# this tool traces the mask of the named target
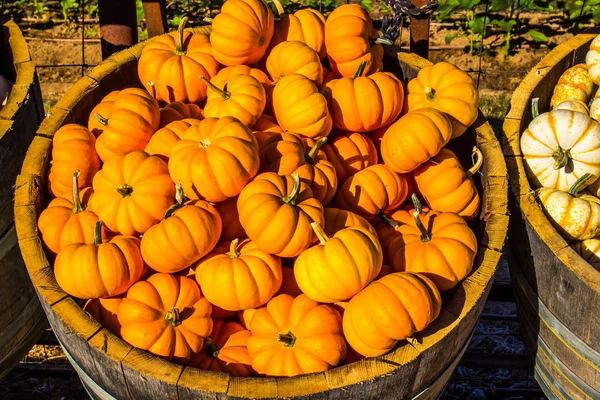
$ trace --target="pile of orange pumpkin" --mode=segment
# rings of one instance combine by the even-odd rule
[[[181,364],[241,376],[288,376],[323,371],[346,362],[382,355],[435,320],[441,309],[441,291],[451,290],[471,272],[478,242],[467,222],[477,217],[481,199],[471,177],[481,166],[481,153],[476,149],[476,165],[465,171],[455,155],[443,146],[466,131],[478,116],[478,94],[470,76],[445,61],[424,69],[406,86],[391,73],[381,72],[383,52],[368,13],[358,5],[341,5],[326,18],[310,8],[276,18],[263,0],[227,0],[212,23],[210,36],[184,31],[185,18],[178,31],[156,38],[144,47],[139,63],[140,87],[110,93],[91,111],[88,126],[65,124],[54,136],[48,191],[55,197],[41,214],[38,228],[49,253],[53,253],[55,278],[64,291],[80,300],[85,310],[113,333],[134,346]]]

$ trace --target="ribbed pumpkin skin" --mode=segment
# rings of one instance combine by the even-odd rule
[[[274,134],[264,143],[260,152],[261,164],[261,171],[266,172],[275,172],[281,175],[285,175],[290,174],[306,163],[305,157],[306,151],[306,146],[303,140],[297,134],[287,132]]]
[[[320,61],[319,55],[310,47],[306,44],[300,41],[285,41],[275,46],[271,51],[266,61],[266,68],[272,80],[276,82],[283,77],[295,73],[302,75],[312,81],[317,85],[322,84],[323,74],[323,68]]]
[[[236,196],[214,204],[214,205],[222,219],[223,224],[221,234],[219,241],[230,241],[237,238],[241,240],[247,236],[239,220],[239,216],[237,208],[237,203],[238,197]]]
[[[378,213],[392,211],[401,205],[407,197],[407,184],[405,178],[399,175],[383,164],[376,164],[365,169],[348,178],[339,189],[336,198],[335,203],[337,207],[354,212],[369,220],[373,219]]]
[[[204,370],[226,373],[235,377],[248,377],[254,375],[251,365],[251,360],[247,348],[247,342],[252,333],[236,322],[225,322],[214,319],[212,333],[205,341],[204,346],[200,352],[192,356],[187,365]]]
[[[461,136],[478,118],[479,93],[471,77],[465,72],[446,62],[441,62],[424,68],[419,71],[417,78],[410,81],[407,87],[408,94],[407,98],[409,111],[421,108],[432,107],[447,114],[452,124],[452,139]]]
[[[600,234],[600,205],[599,201],[596,197],[588,195],[582,195],[575,197],[566,192],[553,189],[542,188],[537,191],[537,197],[541,203],[544,211],[555,228],[560,232],[562,236],[568,240],[583,240],[595,237]]]
[[[329,238],[325,244],[321,243],[308,249],[298,256],[294,265],[294,272],[296,280],[300,288],[309,298],[322,303],[332,303],[349,300],[368,285],[380,272],[383,262],[382,250],[376,235],[371,234],[367,229],[356,227],[349,227],[339,231]]]
[[[95,144],[96,140],[93,134],[83,126],[75,124],[68,124],[61,127],[55,134],[52,140],[53,145],[52,154],[52,163],[49,174],[48,181],[49,191],[56,197],[61,197],[67,199],[72,199],[72,178],[75,171],[79,170],[80,174],[78,178],[78,188],[81,189],[91,186],[92,182],[94,176],[100,168],[101,162],[95,149]]]
[[[452,126],[447,116],[433,108],[423,108],[409,112],[389,127],[383,137],[381,145],[381,153],[384,163],[397,173],[408,173],[438,154],[442,148],[448,143],[452,135]]]
[[[112,114],[114,101],[120,93],[120,90],[115,90],[106,95],[92,110],[89,116],[88,121],[88,128],[93,135],[97,138],[103,131],[106,126],[99,122],[94,116],[97,112],[105,118],[109,118]]]
[[[318,10],[307,8],[296,11],[294,14],[286,14],[280,15],[280,19],[275,21],[275,25],[274,34],[270,45],[271,49],[280,43],[287,41],[297,41],[305,43],[319,55],[319,59],[322,60],[326,57],[325,44],[325,18]]]
[[[361,170],[378,163],[377,151],[373,143],[369,137],[365,135],[357,133],[347,133],[335,137],[330,143],[326,143],[323,147],[327,157],[328,161],[332,163],[336,171],[338,182],[342,183],[349,177]]]
[[[283,129],[278,125],[276,119],[270,116],[263,113],[252,128],[255,137],[258,143],[261,152],[264,147],[265,143],[274,135],[278,133],[282,133]]]
[[[171,153],[172,147],[182,138],[184,133],[189,127],[197,125],[200,123],[200,119],[194,119],[191,118],[174,121],[157,131],[153,134],[144,151],[151,155],[156,155],[168,163]]]
[[[253,243],[248,243],[239,249],[237,240],[234,240],[226,250],[212,253],[199,262],[196,271],[196,278],[204,295],[211,303],[228,311],[239,311],[258,307],[268,302],[277,292],[281,286],[282,279],[281,262],[278,256],[271,255],[259,249]]]
[[[332,126],[332,120],[329,111],[326,98],[322,95],[312,81],[302,75],[296,74],[291,74],[279,80],[273,91],[273,111],[278,123],[284,131],[294,132],[303,136],[311,138],[326,136],[330,133]]]
[[[214,78],[216,82],[226,82],[232,77],[236,75],[249,75],[253,77],[259,81],[263,86],[266,90],[270,86],[272,82],[265,72],[257,68],[253,68],[249,66],[245,65],[236,65],[234,66],[226,67],[220,70],[218,74]]]
[[[211,305],[201,294],[199,287],[191,278],[158,273],[151,276],[146,280],[138,282],[129,289],[118,310],[118,319],[121,326],[121,337],[131,345],[167,359],[186,364],[193,354],[199,352],[213,328],[213,322],[210,317],[211,311]],[[177,318],[174,325],[167,320],[168,317]],[[177,313],[177,317],[172,316]]]
[[[389,124],[395,121],[403,109],[404,97],[404,86],[393,74],[386,72],[379,72],[368,76],[362,76],[357,78],[349,77],[331,81],[325,86],[331,90],[331,99],[330,106],[334,127],[344,131],[365,133]]]
[[[274,18],[270,7],[262,0],[228,0],[222,5],[220,13],[214,18],[210,35],[210,41],[213,47],[213,55],[217,61],[227,66],[231,66],[243,64],[250,65],[257,63],[264,55],[272,38],[274,29]]]
[[[158,129],[160,122],[160,114],[157,102],[146,90],[135,88],[127,88],[119,92],[113,100],[111,117],[101,116],[109,120],[102,133],[96,140],[96,150],[100,158],[105,162],[114,155],[144,149],[154,132]]]
[[[479,214],[481,202],[480,196],[473,180],[464,170],[458,159],[452,151],[444,148],[434,157],[436,162],[429,161],[419,166],[414,172],[415,179],[418,190],[433,210],[456,213],[469,221],[475,219]]]
[[[390,351],[400,340],[404,340],[425,329],[440,313],[442,300],[439,292],[431,280],[421,274],[404,273],[400,272],[388,275],[372,283],[351,300],[345,310],[343,320],[343,331],[349,345],[360,354],[367,357],[374,357],[382,355]]]
[[[559,103],[554,107],[554,110],[560,109],[564,109],[578,112],[583,113],[590,116],[590,108],[588,108],[587,104],[579,100],[567,100]]]
[[[339,364],[346,354],[346,344],[342,331],[342,320],[339,314],[333,307],[326,305],[321,305],[302,294],[295,298],[284,294],[274,298],[264,307],[257,310],[250,321],[250,329],[252,334],[248,341],[247,345],[253,368],[260,374],[266,374],[270,376],[288,376],[325,371]],[[286,345],[280,340],[280,334],[284,335],[292,333],[295,339],[292,346]]]
[[[368,12],[358,4],[345,4],[336,8],[328,17],[325,24],[325,42],[327,54],[333,71],[340,77],[349,77],[355,74],[360,64],[364,61],[368,63],[364,72],[365,76],[383,69],[383,47],[379,44],[371,44],[373,40],[378,38],[379,34],[373,27],[372,21]]]
[[[204,118],[203,110],[198,105],[191,103],[173,102],[160,109],[160,122],[159,129],[164,127],[172,122],[187,119],[193,119],[200,120]]]
[[[397,222],[401,225],[396,229],[385,223],[381,223],[376,226],[386,263],[392,266],[395,272],[410,272],[423,274],[433,281],[440,291],[444,291],[452,289],[468,276],[472,269],[478,246],[476,237],[463,218],[453,213],[444,213],[433,211],[421,215],[420,220],[431,236],[431,240],[425,242],[421,238],[422,234],[415,222],[412,211],[400,210],[391,215],[391,219]]]
[[[141,150],[130,153],[123,153],[109,159],[95,176],[93,182],[94,194],[93,210],[111,231],[120,233],[124,235],[131,235],[143,233],[163,219],[166,211],[174,202],[175,186],[169,176],[167,164],[156,156],[151,156]]]
[[[600,35],[598,35],[592,42],[588,51],[586,55],[586,64],[590,76],[596,85],[600,85]]]
[[[242,189],[257,173],[260,165],[258,153],[258,145],[253,135],[247,127],[233,117],[207,118],[199,124],[188,129],[184,134],[183,139],[173,146],[169,164],[169,172],[173,181],[180,181],[187,197],[193,199],[205,198],[207,201],[218,202],[239,194]]]
[[[592,93],[594,84],[585,64],[578,64],[566,70],[560,77],[554,88],[550,106],[553,108],[564,101],[571,100],[579,100],[586,104]]]
[[[325,224],[324,229],[325,233],[330,237],[342,229],[350,227],[359,227],[367,230],[377,238],[377,234],[375,228],[365,219],[359,215],[347,210],[330,207],[324,209]]]
[[[268,172],[259,175],[243,189],[238,199],[238,209],[240,221],[250,239],[263,251],[283,257],[294,257],[298,255],[316,241],[316,237],[309,223],[314,222],[324,225],[323,207],[321,203],[313,197],[313,193],[309,186],[300,181],[299,191],[294,205],[286,203],[283,198],[292,194],[294,185],[292,177],[288,175],[281,176],[273,172]]]
[[[190,266],[207,254],[215,247],[220,237],[222,228],[222,220],[215,207],[206,201],[200,200],[183,206],[175,211],[166,219],[148,229],[143,236],[141,242],[141,252],[146,263],[155,271],[167,273],[176,273]]]
[[[146,269],[140,253],[140,241],[137,237],[129,236],[116,236],[109,243],[95,244],[84,244],[78,243],[69,245],[59,252],[54,263],[54,273],[59,286],[67,293],[77,298],[84,299],[102,298],[120,295],[126,291],[145,274]]]
[[[118,314],[117,316],[118,309],[123,299],[122,295],[108,298],[95,299],[91,299],[86,302],[83,308],[83,310],[87,312],[106,329],[118,337],[120,337],[120,332],[121,326],[118,320]]]
[[[570,245],[583,259],[591,265],[597,270],[600,271],[600,239],[596,238],[592,238],[581,241],[578,241]]]
[[[314,197],[324,205],[329,204],[336,193],[338,186],[338,181],[336,171],[332,163],[328,161],[324,152],[320,149],[322,145],[323,141],[318,143],[312,139],[304,138],[307,149],[304,157],[305,163],[291,173],[299,174],[300,179],[309,186],[313,192]]]
[[[155,90],[157,100],[161,100],[169,103],[181,101],[182,102],[197,103],[206,99],[207,93],[207,86],[196,77],[201,75],[209,79],[218,73],[220,66],[212,54],[212,47],[207,35],[191,33],[185,30],[182,35],[183,40],[179,43],[179,32],[175,31],[166,35],[162,35],[144,46],[138,65],[138,73],[140,80],[150,94]],[[148,82],[154,82],[154,90],[151,86]],[[183,29],[182,25],[179,29]]]
[[[556,110],[543,114],[534,119],[523,133],[520,140],[520,147],[523,155],[526,173],[529,180],[534,188],[542,187],[551,189],[555,188],[564,191],[568,191],[578,179],[588,172],[596,176],[600,176],[600,154],[588,150],[600,147],[600,125],[584,114],[567,110]],[[559,148],[570,153],[570,161],[558,170],[554,168],[556,161],[555,155],[559,152]]]

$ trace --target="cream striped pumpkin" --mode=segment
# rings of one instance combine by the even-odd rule
[[[554,107],[554,110],[562,109],[574,111],[582,113],[588,115],[590,114],[590,111],[587,105],[583,102],[579,100],[567,100],[560,103]]]
[[[557,84],[554,89],[552,98],[551,99],[551,107],[553,108],[564,101],[571,100],[578,100],[586,103],[591,95],[593,88],[593,83],[587,68],[585,64],[578,64],[568,69],[561,75]]]
[[[591,77],[595,84],[600,85],[600,34],[592,41],[589,51],[586,55],[586,63],[590,77]]]
[[[532,121],[521,137],[520,143],[528,178],[534,187],[541,187],[568,191],[576,181],[586,173],[590,173],[596,176],[600,176],[600,125],[585,114],[568,110],[552,110],[539,116]]]
[[[594,268],[600,272],[600,238],[595,238],[587,239],[583,241],[573,243],[571,246],[580,256]]]
[[[599,90],[596,95],[594,100],[592,102],[590,108],[590,117],[597,121],[598,122],[600,122],[600,90]]]

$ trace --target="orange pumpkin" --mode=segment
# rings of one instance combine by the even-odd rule
[[[377,234],[375,228],[365,219],[359,215],[347,210],[336,208],[328,208],[330,207],[324,209],[324,213],[325,221],[324,230],[327,236],[330,237],[341,230],[350,227],[359,227],[367,230],[377,238]]]
[[[61,197],[67,199],[71,199],[73,186],[72,181],[73,174],[76,170],[80,171],[77,183],[78,189],[82,189],[91,185],[94,176],[100,168],[101,162],[95,149],[96,140],[93,134],[83,126],[75,124],[66,124],[56,131],[52,140],[52,162],[48,178],[48,184],[50,192],[56,197]]]
[[[210,35],[210,41],[213,47],[213,54],[216,60],[227,66],[245,64],[249,65],[257,63],[264,55],[272,38],[274,29],[274,21],[273,14],[269,6],[262,0],[227,0],[223,5],[219,14],[214,18]]]
[[[249,75],[255,78],[262,84],[266,91],[268,87],[272,84],[272,82],[265,72],[257,68],[253,68],[249,66],[245,65],[236,65],[234,66],[226,67],[220,70],[218,74],[213,78],[217,82],[226,82],[232,77],[236,75]]]
[[[212,202],[218,202],[239,194],[243,188],[257,173],[260,165],[257,142],[250,130],[238,120],[232,117],[206,118],[198,125],[190,127],[184,134],[182,140],[173,146],[169,163],[169,173],[174,181],[180,181],[187,197],[191,199],[203,198]]]
[[[247,329],[249,329],[252,317],[253,317],[257,309],[249,309],[247,310],[239,311],[238,313],[238,317],[240,321],[241,325]]]
[[[436,211],[456,213],[469,222],[478,216],[481,202],[479,194],[472,177],[481,168],[483,161],[482,153],[475,146],[474,150],[475,164],[469,170],[465,171],[454,153],[447,149],[443,149],[434,157],[417,168],[414,172],[415,180],[418,188],[427,203]]]
[[[390,123],[390,125],[386,125],[382,127],[368,133],[369,136],[375,147],[380,158],[381,160],[381,144],[383,137],[391,125]],[[401,116],[405,113],[401,112]]]
[[[246,234],[239,220],[237,205],[238,197],[236,196],[214,204],[214,206],[217,210],[223,222],[222,232],[219,241],[230,241],[237,238],[242,239],[246,237]]]
[[[326,154],[327,160],[332,163],[336,171],[337,177],[339,182],[343,182],[349,177],[361,170],[378,163],[377,151],[373,143],[368,136],[357,133],[347,133],[335,137],[331,142],[324,145],[323,148]]]
[[[229,251],[224,253],[212,253],[198,263],[196,270],[196,278],[204,295],[211,303],[229,311],[237,311],[259,307],[269,301],[279,290],[282,280],[281,262],[278,257],[271,255],[251,245],[246,244],[240,251],[238,247],[238,239],[234,239],[231,243]]]
[[[306,44],[300,41],[284,41],[275,46],[271,51],[266,61],[266,68],[272,80],[276,82],[283,77],[292,74],[299,74],[304,76],[313,82],[317,85],[321,85],[323,77],[323,70],[319,56],[313,49]]]
[[[305,156],[305,143],[299,136],[293,133],[285,132],[272,135],[264,144],[260,152],[261,166],[260,170],[266,172],[270,171],[275,172],[281,175],[285,175],[290,174],[306,163]]]
[[[326,305],[321,305],[304,295],[295,297],[283,294],[274,298],[264,307],[257,310],[251,320],[250,329],[252,334],[247,343],[248,352],[252,360],[252,366],[260,374],[265,374],[271,376],[291,376],[325,371],[339,364],[346,354],[346,344],[342,332],[342,321],[340,315],[333,307]]]
[[[366,132],[377,129],[395,121],[402,111],[404,99],[404,88],[402,82],[395,77],[392,73],[380,72],[367,76],[361,76],[366,63],[362,62],[354,76],[330,81],[326,86],[331,92],[331,113],[334,127],[344,131],[357,132]]]
[[[101,135],[97,138],[95,146],[99,157],[105,162],[114,155],[144,149],[154,132],[158,129],[160,122],[160,114],[157,102],[149,93],[144,90],[136,88],[127,88],[119,92],[112,103],[111,111],[107,116],[96,112],[94,116],[104,127]]]
[[[324,153],[319,154],[321,146],[326,142],[327,137],[317,140],[308,153],[304,155],[305,163],[292,172],[299,175],[300,179],[311,187],[314,197],[323,204],[328,204],[333,198],[336,192],[338,185],[338,181],[335,168],[332,163],[328,161]]]
[[[113,108],[113,104],[115,100],[118,96],[120,92],[119,90],[115,90],[106,95],[92,110],[88,118],[88,128],[90,131],[96,138],[104,131],[105,125],[100,122],[104,120],[98,120],[95,116],[97,114],[104,116],[105,118],[109,118],[112,114]]]
[[[369,220],[381,213],[387,213],[397,208],[403,203],[407,196],[407,185],[405,177],[394,172],[388,166],[381,164],[376,164],[356,173],[345,181],[338,191],[335,203],[337,207],[354,212]]]
[[[94,194],[93,210],[111,231],[120,233],[124,235],[132,235],[146,232],[151,227],[163,219],[165,212],[174,203],[175,191],[175,186],[169,177],[167,164],[157,156],[151,156],[141,150],[130,153],[124,153],[114,156],[104,163],[103,167],[95,176],[93,182]]]
[[[377,237],[364,228],[350,227],[342,229],[329,238],[320,226],[315,223],[310,223],[321,243],[308,249],[298,256],[294,265],[294,272],[296,280],[300,288],[309,298],[322,303],[332,303],[349,300],[368,285],[380,272],[383,262],[382,250]]]
[[[362,62],[368,62],[364,71],[365,76],[382,70],[383,64],[383,48],[378,42],[379,34],[373,25],[370,15],[364,8],[357,4],[345,4],[336,8],[328,17],[325,24],[325,45],[332,70],[340,77],[346,77],[353,76]]]
[[[120,295],[126,291],[145,274],[146,268],[140,253],[140,240],[132,236],[115,236],[110,242],[102,243],[102,222],[98,221],[95,225],[95,238],[92,244],[76,243],[68,245],[59,252],[54,263],[54,273],[58,284],[69,295],[82,299],[102,298]]]
[[[301,295],[302,291],[298,285],[297,281],[296,281],[293,268],[283,267],[282,270],[282,284],[277,294],[277,295],[281,294],[285,294],[290,295],[294,297]]]
[[[310,226],[312,221],[324,225],[323,205],[314,198],[311,188],[301,181],[298,175],[290,175],[281,176],[273,172],[268,172],[259,175],[242,190],[238,200],[238,209],[240,221],[250,239],[263,251],[283,257],[295,257],[304,251],[317,239]]]
[[[91,211],[86,209],[86,204],[82,203],[79,191],[77,185],[79,170],[73,174],[73,196],[71,201],[61,198],[57,198],[51,201],[46,209],[41,212],[38,222],[38,227],[43,241],[50,251],[55,254],[68,245],[75,243],[93,243],[94,239],[95,225],[98,220],[98,216]],[[106,233],[103,229],[102,234],[102,240],[106,239]]]
[[[408,94],[407,98],[409,111],[424,108],[435,108],[447,114],[452,124],[452,139],[461,136],[478,118],[479,93],[471,77],[465,72],[447,62],[438,63],[421,69],[416,78],[411,80],[407,87]]]
[[[286,131],[290,131],[310,138],[326,136],[330,133],[332,126],[332,121],[327,104],[327,99],[319,91],[315,84],[307,78],[299,74],[292,74],[280,79],[273,90],[273,113],[282,129]]]
[[[452,124],[445,114],[432,108],[423,108],[414,111],[410,111],[387,129],[381,143],[381,153],[384,163],[397,173],[408,173],[437,154],[448,143],[452,136]]]
[[[263,114],[257,121],[253,127],[252,126],[253,133],[258,143],[261,152],[266,142],[275,134],[284,132],[282,128],[278,125],[276,120],[272,117],[268,115]]]
[[[404,273],[400,272],[388,275],[374,282],[350,300],[343,317],[343,331],[349,345],[363,356],[370,357],[380,356],[392,350],[399,340],[404,340],[425,329],[439,315],[441,308],[441,295],[431,280],[422,274]]]
[[[200,123],[200,119],[193,119],[184,119],[175,121],[170,123],[153,134],[144,151],[149,154],[158,156],[166,162],[169,160],[172,148],[182,137],[184,133],[189,127],[197,125]]]
[[[234,75],[225,80],[218,80],[214,77],[210,82],[202,76],[200,77],[209,86],[210,90],[204,110],[204,114],[206,118],[219,118],[230,116],[236,118],[248,127],[252,127],[262,114],[266,103],[266,93],[264,87],[257,79],[250,75]]]
[[[251,366],[251,360],[247,348],[247,342],[252,333],[236,322],[226,322],[214,320],[211,334],[205,341],[204,346],[200,352],[192,356],[187,365],[204,370],[226,373],[235,377],[247,377],[252,376],[254,372]]]
[[[121,296],[88,300],[82,309],[91,316],[105,328],[116,336],[120,337],[120,332],[121,326],[118,320],[118,308],[122,302],[123,296]]]
[[[198,353],[202,348],[213,327],[213,322],[210,317],[211,311],[211,305],[201,294],[199,287],[192,279],[182,276],[173,276],[169,274],[159,273],[150,276],[147,280],[138,282],[129,289],[118,310],[118,319],[121,326],[121,335],[124,340],[133,346],[148,351],[153,354],[182,363],[187,363],[193,353]]]
[[[191,119],[200,120],[204,118],[203,110],[198,105],[191,103],[173,102],[160,109],[160,123],[159,128],[163,128],[172,122],[187,119]]]

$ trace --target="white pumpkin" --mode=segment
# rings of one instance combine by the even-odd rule
[[[0,76],[0,109],[6,104],[12,88],[12,83],[5,78],[1,75]]]
[[[600,86],[600,35],[598,35],[592,42],[589,50],[586,55],[586,63],[588,70],[589,74],[591,78],[595,84]]]
[[[598,122],[600,122],[600,90],[599,90],[596,95],[595,99],[592,102],[590,108],[590,117],[597,121]]]
[[[588,172],[596,177],[600,176],[600,124],[583,113],[559,109],[542,114],[532,121],[521,137],[520,143],[528,178],[534,187],[541,187],[568,191],[578,179]]]
[[[554,89],[552,98],[551,99],[551,108],[552,108],[564,101],[571,100],[578,100],[586,103],[590,97],[593,90],[593,82],[590,76],[587,68],[585,64],[578,64],[568,69],[561,75],[557,84]]]
[[[577,242],[573,243],[571,246],[580,256],[594,268],[600,272],[600,238],[592,238]]]
[[[562,109],[569,110],[582,113],[586,115],[589,115],[590,111],[587,105],[583,102],[579,100],[567,100],[560,103],[554,107],[554,110]]]

